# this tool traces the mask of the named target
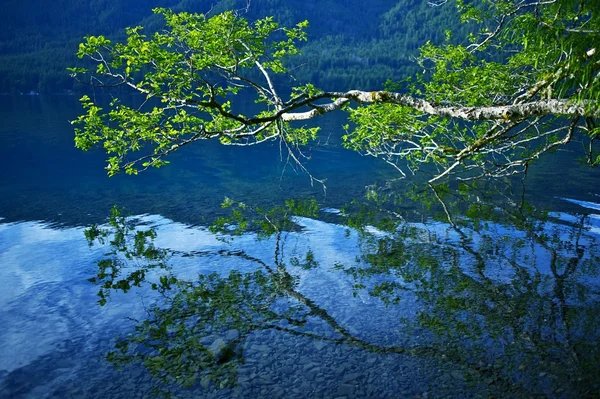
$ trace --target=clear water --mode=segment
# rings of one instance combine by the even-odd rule
[[[361,230],[346,227],[336,210],[355,198],[363,198],[366,186],[392,180],[397,176],[380,162],[339,148],[341,117],[333,116],[320,121],[328,140],[312,150],[307,166],[316,177],[327,178],[327,188],[311,186],[308,177],[286,165],[277,145],[248,148],[227,148],[208,142],[178,153],[169,167],[132,176],[105,177],[101,152],[84,153],[74,148],[69,120],[78,114],[77,100],[66,97],[0,97],[0,155],[4,165],[0,172],[0,323],[0,398],[116,398],[147,397],[155,387],[180,397],[308,398],[489,397],[593,397],[600,394],[596,370],[600,364],[598,319],[600,292],[598,241],[600,230],[598,172],[576,162],[577,145],[539,161],[527,178],[527,201],[552,213],[532,231],[505,220],[468,223],[458,231],[419,204],[403,203],[398,211],[413,215],[390,233],[371,227]],[[136,337],[135,320],[162,320],[152,310],[153,303],[175,314],[191,304],[173,301],[174,296],[192,291],[181,288],[163,298],[146,283],[125,293],[115,290],[104,307],[97,304],[99,287],[87,281],[98,274],[97,263],[109,249],[106,245],[88,246],[82,230],[93,223],[104,223],[113,203],[125,207],[142,229],[156,228],[156,246],[170,250],[169,272],[180,281],[194,282],[213,271],[224,282],[233,270],[247,277],[260,270],[267,278],[267,285],[251,293],[257,297],[269,288],[269,322],[253,323],[265,317],[265,308],[244,309],[248,324],[222,323],[200,337],[206,348],[221,340],[235,347],[234,359],[200,371],[190,388],[160,380],[138,361],[117,369],[103,357],[124,337]],[[287,198],[316,198],[323,210],[316,218],[296,217],[297,230],[261,239],[251,232],[224,242],[205,228],[214,219],[228,212],[219,206],[225,195],[262,208],[279,205]],[[224,363],[231,366],[233,384],[220,386],[225,377],[217,377]],[[305,322],[295,327],[285,310],[297,306],[294,317]],[[167,271],[153,269],[146,278],[151,284]],[[142,342],[133,353],[150,354],[149,342]],[[129,262],[123,271],[125,276],[144,263]],[[301,267],[310,250],[314,267]],[[393,190],[402,191],[406,183],[393,182]],[[294,283],[271,285],[289,276]]]

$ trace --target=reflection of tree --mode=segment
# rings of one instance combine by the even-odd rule
[[[290,272],[290,268],[312,269],[318,266],[310,249],[303,260],[293,256],[289,260],[290,266],[286,265],[284,253],[286,230],[294,229],[292,215],[314,216],[318,210],[315,203],[287,201],[285,206],[266,211],[252,210],[245,205],[227,200],[223,205],[233,208],[231,218],[220,218],[212,227],[215,232],[239,234],[244,230],[258,230],[262,238],[271,234],[275,240],[274,257],[272,265],[241,250],[220,250],[215,254],[203,253],[183,254],[201,256],[214,255],[253,263],[257,267],[254,272],[243,273],[234,270],[225,276],[215,273],[200,275],[193,281],[178,278],[166,267],[167,252],[155,249],[152,240],[157,236],[153,230],[138,230],[115,209],[111,218],[111,229],[91,228],[86,234],[90,242],[110,240],[112,251],[99,264],[98,275],[92,281],[100,284],[99,303],[105,305],[112,289],[127,291],[146,282],[162,295],[160,303],[147,309],[148,319],[137,322],[135,333],[118,342],[114,351],[108,354],[107,359],[119,366],[133,362],[140,362],[163,384],[177,383],[188,387],[200,382],[205,386],[212,381],[218,388],[235,384],[237,367],[244,362],[242,350],[245,339],[254,331],[269,329],[334,343],[351,345],[376,353],[409,353],[415,355],[435,355],[431,348],[382,347],[356,337],[313,300],[296,290],[297,278]],[[329,335],[319,334],[303,329],[310,318],[318,318],[327,324],[333,333]],[[157,269],[165,272],[153,282],[149,274]],[[126,260],[137,263],[133,269],[128,268]]]
[[[110,238],[113,250],[108,258],[101,262],[96,282],[100,284],[101,304],[113,289],[127,290],[132,286],[146,283],[161,294],[161,299],[147,310],[147,319],[137,323],[135,333],[120,341],[108,359],[118,365],[141,361],[162,384],[229,386],[235,384],[238,366],[244,362],[243,343],[252,332],[267,329],[356,347],[376,353],[397,353],[434,358],[454,364],[470,378],[490,384],[497,390],[514,394],[547,393],[559,386],[567,393],[591,394],[599,386],[592,378],[600,359],[595,344],[599,339],[595,321],[600,312],[585,277],[597,272],[598,257],[594,238],[586,232],[586,217],[570,224],[538,219],[535,210],[522,202],[500,208],[487,200],[487,193],[462,190],[459,195],[473,203],[463,214],[470,214],[470,219],[453,212],[462,204],[449,198],[457,193],[438,189],[429,200],[434,204],[443,200],[442,213],[451,223],[415,223],[404,221],[395,211],[374,212],[372,208],[351,206],[340,218],[361,231],[362,254],[356,265],[330,265],[335,269],[342,269],[355,279],[355,290],[365,290],[391,307],[403,301],[405,295],[415,295],[419,301],[418,316],[413,320],[400,320],[403,330],[419,332],[423,342],[401,346],[381,346],[355,335],[315,301],[299,291],[296,271],[328,266],[318,263],[312,249],[308,249],[304,257],[285,257],[286,234],[297,229],[293,215],[315,217],[319,209],[314,202],[288,201],[285,206],[265,211],[228,200],[223,205],[230,208],[232,217],[219,219],[212,229],[223,238],[249,231],[259,232],[259,238],[270,237],[274,244],[273,260],[260,259],[238,250],[221,250],[216,253],[192,253],[198,257],[216,256],[254,265],[252,272],[233,271],[228,274],[200,274],[191,281],[179,277],[166,266],[167,251],[158,251],[152,244],[153,230],[134,230],[125,219],[115,214],[111,231],[93,228],[88,235],[89,240]],[[332,333],[316,333],[308,328],[309,321],[315,318],[329,326]],[[377,232],[366,225],[382,227]],[[124,266],[137,263],[132,270]]]
[[[514,384],[520,384],[535,392],[549,394],[553,391],[586,396],[598,395],[600,387],[597,378],[597,369],[600,359],[597,343],[600,338],[597,322],[600,311],[597,301],[597,289],[586,280],[598,276],[600,262],[596,238],[586,232],[588,219],[583,216],[568,224],[538,212],[520,197],[515,201],[506,197],[499,201],[490,201],[491,192],[475,187],[454,191],[432,187],[431,199],[440,203],[442,214],[448,223],[402,224],[383,237],[363,231],[363,253],[360,264],[345,269],[352,275],[373,295],[388,303],[401,303],[407,291],[418,296],[422,306],[413,325],[415,329],[425,329],[434,333],[437,341],[446,343],[454,356],[478,368],[496,370]],[[469,204],[465,212],[471,217],[466,218],[456,211],[465,203]]]

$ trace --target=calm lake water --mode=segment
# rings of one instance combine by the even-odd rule
[[[143,398],[156,391],[182,398],[281,398],[600,397],[600,326],[600,190],[597,185],[600,172],[578,164],[579,143],[540,160],[529,173],[523,189],[519,182],[479,193],[465,194],[466,202],[450,204],[453,226],[435,202],[404,199],[379,214],[365,211],[367,186],[383,196],[408,193],[409,182],[395,180],[398,176],[381,162],[340,148],[342,117],[334,115],[321,119],[322,141],[310,150],[306,166],[315,177],[327,179],[326,190],[289,164],[276,144],[244,148],[228,148],[209,142],[183,149],[171,159],[172,165],[135,176],[106,177],[102,152],[75,150],[70,123],[80,111],[75,97],[0,97],[0,219],[0,389],[0,398]],[[208,226],[218,217],[230,215],[231,209],[220,206],[226,196],[247,204],[246,210],[282,206],[286,199],[315,199],[319,206],[309,214],[291,216],[293,228],[266,236],[254,229],[234,237],[210,232]],[[114,203],[126,209],[128,224],[139,231],[155,230],[153,259],[119,253],[107,257],[109,242],[88,245],[83,230],[95,223],[108,230],[107,217]],[[106,275],[97,263],[104,259],[114,260]],[[99,305],[99,291],[108,298],[103,306]]]

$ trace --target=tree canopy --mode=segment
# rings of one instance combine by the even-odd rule
[[[106,107],[86,96],[81,99],[85,112],[76,121],[76,146],[86,150],[101,143],[109,155],[107,169],[110,176],[121,171],[131,174],[167,163],[167,156],[181,147],[199,140],[216,139],[227,145],[252,145],[279,139],[292,158],[301,165],[301,146],[318,137],[318,128],[308,128],[298,123],[338,109],[348,113],[350,123],[344,138],[346,147],[384,159],[404,174],[421,170],[431,173],[430,183],[448,178],[471,179],[480,176],[504,176],[525,171],[532,160],[576,138],[585,144],[589,164],[600,163],[594,144],[600,131],[596,124],[600,114],[600,21],[594,0],[489,0],[467,3],[460,0],[456,2],[464,21],[475,22],[473,32],[464,40],[458,40],[448,31],[444,44],[424,43],[417,61],[423,72],[407,80],[388,81],[386,91],[326,91],[310,83],[289,85],[291,73],[286,66],[298,50],[298,42],[306,40],[306,21],[289,28],[280,27],[271,17],[251,22],[231,11],[211,16],[156,9],[165,19],[166,29],[147,36],[141,27],[128,28],[126,42],[114,44],[103,36],[90,36],[79,46],[78,57],[92,60],[93,68],[71,68],[72,75],[92,85],[105,87],[126,86],[146,97],[141,105],[115,99]],[[235,112],[236,102],[251,100],[261,104],[261,111],[248,115]]]

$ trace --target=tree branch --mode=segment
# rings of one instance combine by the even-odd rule
[[[394,104],[411,108],[429,115],[472,121],[486,120],[491,121],[514,120],[551,115],[556,116],[569,116],[600,117],[600,102],[590,100],[574,101],[562,99],[554,99],[540,100],[517,104],[475,107],[459,106],[441,106],[428,101],[400,93],[383,91],[365,91],[354,90],[346,92],[324,92],[314,97],[308,98],[298,103],[289,105],[274,115],[274,117],[280,116],[285,121],[307,120],[319,115],[337,110],[350,101],[354,101],[358,103],[383,103]],[[313,105],[314,109],[310,111],[299,113],[291,113],[291,111],[303,105],[307,105],[321,98],[337,98],[334,102],[322,105]]]

